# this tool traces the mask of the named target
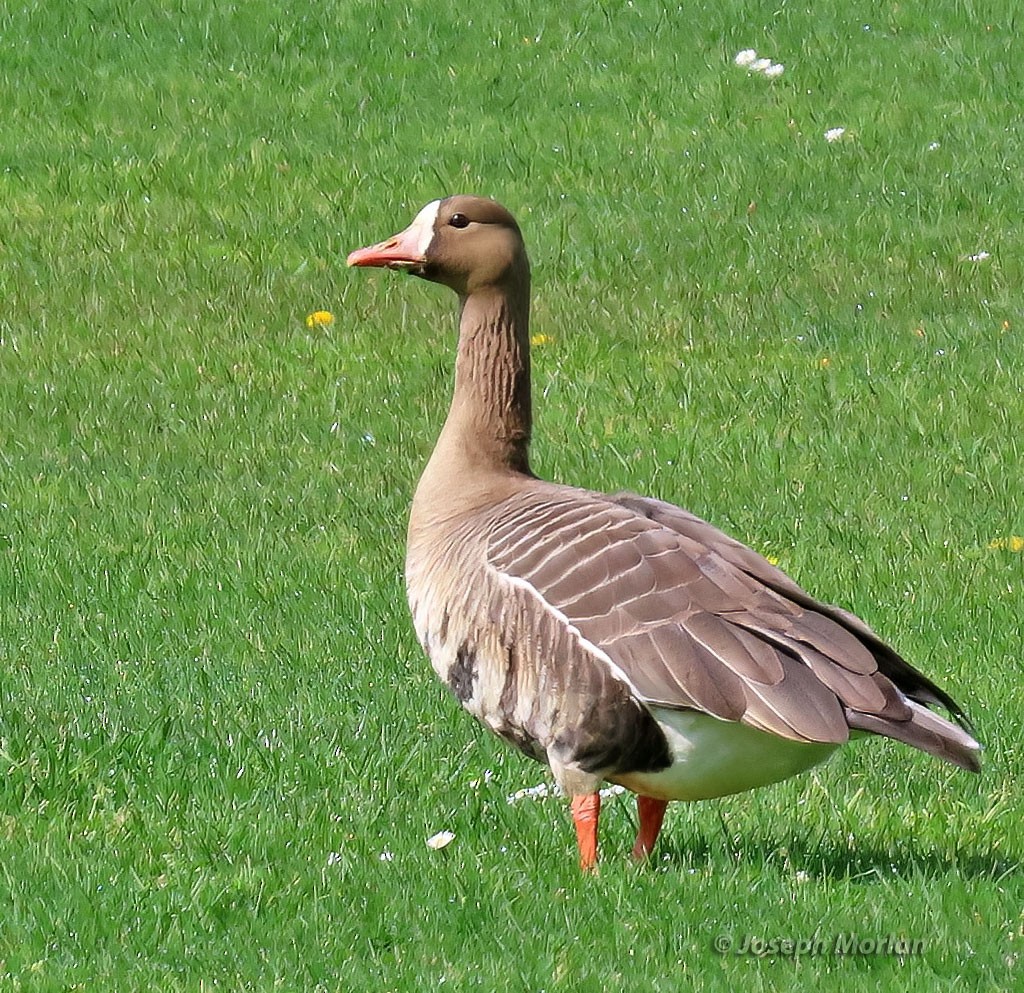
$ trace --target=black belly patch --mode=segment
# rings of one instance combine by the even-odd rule
[[[546,752],[538,741],[524,732],[507,724],[496,732],[500,737],[514,746],[526,756],[543,764],[548,764]]]
[[[671,765],[672,758],[666,737],[648,710],[631,700],[624,705],[594,713],[577,727],[564,734],[558,744],[564,755],[585,771],[607,775],[631,772],[657,772]]]
[[[477,658],[475,650],[469,642],[464,642],[457,650],[455,661],[448,673],[448,685],[454,695],[463,705],[472,697],[474,684],[477,677]]]

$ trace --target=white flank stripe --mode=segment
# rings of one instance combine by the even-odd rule
[[[596,645],[584,637],[579,630],[564,613],[547,601],[545,597],[528,581],[497,570],[492,566],[488,567],[500,577],[514,586],[527,592],[539,602],[543,608],[561,623],[584,649],[605,665],[614,677],[626,685],[635,699],[641,701],[646,700],[623,670],[603,651]]]

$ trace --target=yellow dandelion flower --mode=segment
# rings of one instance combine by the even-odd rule
[[[917,337],[921,339],[925,338],[925,331],[923,327],[918,326],[913,329],[913,334]]]
[[[554,339],[552,336],[541,333],[531,335],[530,342],[531,346],[536,347],[544,346],[553,343]]]
[[[828,357],[824,357],[820,359],[818,364],[820,369],[826,369],[830,367],[831,363],[831,359]]]
[[[305,321],[307,328],[311,329],[328,327],[334,323],[335,318],[331,312],[323,310],[319,310],[311,313],[306,317]]]
[[[1006,550],[1017,553],[1024,552],[1024,537],[1013,535],[1007,538],[998,538],[989,542],[988,548],[994,550]]]

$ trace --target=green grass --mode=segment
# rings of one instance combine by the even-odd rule
[[[1024,532],[1020,479],[1024,368],[1020,202],[1022,51],[1014,3],[594,4],[181,3],[28,3],[0,8],[0,847],[0,988],[13,990],[834,989],[1008,989],[1019,983],[1022,947],[1021,630],[1024,554],[989,544]],[[346,272],[344,253],[399,229],[428,198],[459,191],[498,195],[521,219],[534,261],[536,358],[537,468],[549,477],[605,489],[631,488],[686,505],[772,555],[811,591],[855,609],[964,703],[986,746],[984,775],[975,779],[893,743],[863,742],[810,776],[747,796],[672,810],[654,866],[639,872],[627,863],[634,814],[624,797],[606,805],[601,876],[579,879],[564,802],[505,802],[544,773],[481,732],[437,683],[411,637],[401,581],[405,511],[450,393],[452,301],[444,291],[385,273]],[[715,954],[714,936],[831,940],[844,932],[925,939],[922,955],[766,957]],[[787,65],[774,83],[734,67],[734,53],[751,46]],[[305,315],[322,307],[337,315],[331,328],[307,329]],[[424,840],[444,827],[457,838],[437,853]]]

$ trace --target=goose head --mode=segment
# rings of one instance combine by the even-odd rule
[[[380,243],[354,251],[346,258],[349,266],[389,268],[399,270],[448,286],[463,298],[488,288],[505,288],[528,279],[529,265],[520,229],[511,214],[497,202],[481,197],[458,195],[427,203],[405,230]]]

